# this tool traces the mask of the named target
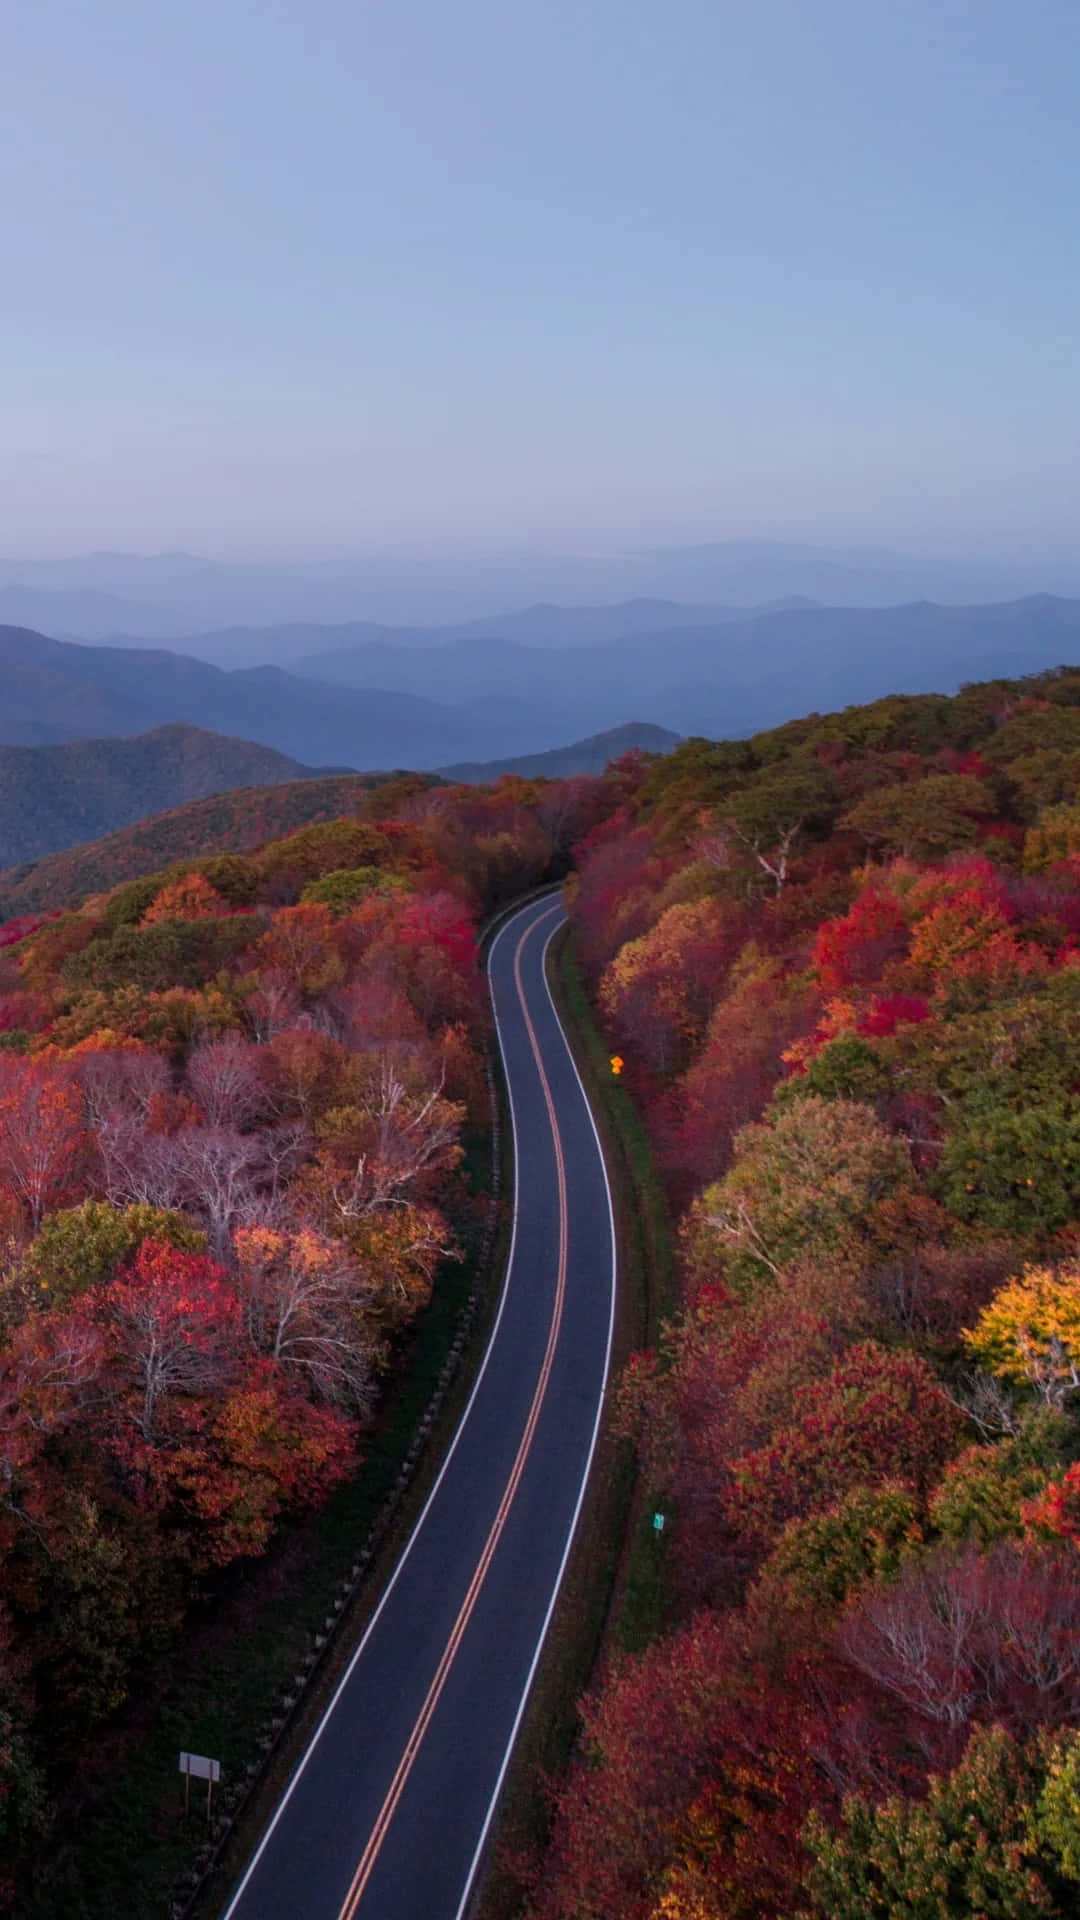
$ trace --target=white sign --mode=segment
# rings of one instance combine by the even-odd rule
[[[221,1777],[221,1763],[215,1759],[181,1751],[179,1762],[179,1771],[190,1778],[205,1779],[213,1783],[219,1782]]]

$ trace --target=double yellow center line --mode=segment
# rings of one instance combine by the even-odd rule
[[[545,1353],[518,1451],[487,1539],[435,1673],[339,1913],[338,1920],[354,1920],[374,1870],[382,1846],[443,1691],[491,1565],[527,1463],[551,1375],[560,1332],[566,1289],[568,1216],[565,1159],[553,1099],[532,1020],[526,1003],[521,972],[523,947],[542,922],[536,920],[521,937],[514,954],[514,979],[547,1110],[555,1155],[559,1213],[559,1250],[555,1296]]]

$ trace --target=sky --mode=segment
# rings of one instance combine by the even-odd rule
[[[34,557],[105,547],[144,552],[183,547],[225,558],[313,558],[349,551],[626,544],[762,536],[873,542],[1028,560],[1070,551],[1080,502],[1079,9],[1073,0],[454,0],[184,0],[40,0],[7,10],[0,43],[0,550]]]

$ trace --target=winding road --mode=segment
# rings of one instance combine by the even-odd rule
[[[611,1197],[592,1116],[546,983],[543,956],[564,913],[549,897],[526,906],[504,924],[489,951],[490,988],[511,1103],[515,1174],[513,1239],[498,1313],[472,1394],[428,1500],[354,1657],[222,1918],[233,1920],[465,1920],[577,1524],[596,1439],[609,1362],[614,1311],[615,1259]]]

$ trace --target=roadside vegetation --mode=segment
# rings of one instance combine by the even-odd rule
[[[578,1724],[562,1707],[601,1643],[572,1762],[552,1788],[550,1848],[531,1830],[515,1865],[532,1920],[826,1920],[829,1915],[1069,1915],[1080,1888],[1080,673],[1063,671],[939,697],[889,699],[734,742],[689,741],[661,761],[630,755],[601,777],[453,789],[411,779],[350,791],[345,816],[199,849],[0,925],[0,1558],[0,1835],[8,1912],[32,1913],[30,1883],[62,1868],[102,1755],[121,1792],[162,1738],[177,1745],[165,1693],[203,1671],[240,1722],[267,1709],[228,1649],[276,1565],[318,1585],[367,1525],[410,1401],[405,1372],[455,1301],[484,1195],[465,1158],[485,1155],[487,1018],[475,929],[500,904],[571,871],[572,938],[561,949],[558,986],[597,1098],[625,1221],[623,1350],[595,1515],[602,1581],[570,1586],[558,1631],[554,1770]],[[161,1811],[140,1787],[77,1885],[86,1920],[139,1907],[114,1892],[163,1833]],[[281,1660],[309,1626],[283,1603]]]
[[[554,1838],[528,1902],[532,1920],[790,1920],[790,1916],[1073,1914],[1080,1896],[1080,929],[1080,676],[1064,671],[1029,682],[972,687],[956,698],[892,699],[734,743],[690,742],[653,767],[637,793],[577,849],[574,916],[591,992],[679,1214],[680,1308],[624,1368],[616,1403],[656,1508],[667,1513],[663,1617],[652,1643],[630,1657],[615,1650],[584,1703],[579,1755],[555,1793]]]
[[[595,1022],[578,959],[576,929],[569,923],[554,947],[552,971],[556,997],[599,1128],[612,1191],[617,1225],[619,1294],[614,1363],[618,1374],[634,1353],[655,1342],[662,1325],[677,1305],[675,1255],[668,1204],[647,1133],[620,1072],[614,1073],[608,1047]],[[594,1639],[594,1656],[600,1645],[620,1653],[638,1650],[659,1632],[664,1616],[665,1543],[634,1466],[634,1449],[609,1420],[606,1439],[616,1497],[605,1517],[602,1541],[591,1534],[592,1545],[607,1566],[602,1639]]]
[[[481,1168],[489,1162],[488,1004],[477,960],[476,926],[503,902],[566,866],[569,845],[613,804],[613,788],[597,779],[564,783],[541,798],[514,781],[487,793],[442,789],[385,793],[379,822],[347,816],[270,842],[250,855],[210,854],[128,883],[67,912],[10,921],[0,932],[0,1433],[3,1443],[0,1815],[7,1909],[22,1914],[152,1914],[191,1841],[175,1833],[175,1752],[198,1736],[235,1771],[309,1639],[312,1617],[355,1554],[428,1396],[486,1216]]]

